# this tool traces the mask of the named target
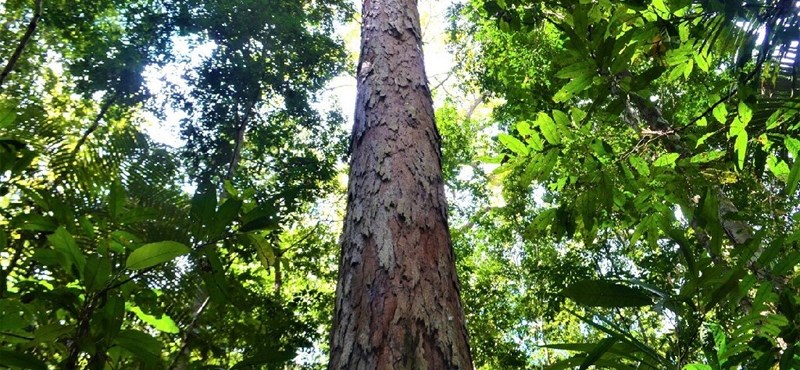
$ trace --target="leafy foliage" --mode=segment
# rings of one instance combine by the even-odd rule
[[[547,307],[517,318],[524,322],[547,322],[566,310],[594,329],[571,336],[569,344],[548,344],[566,332],[563,321],[555,331],[542,328],[530,366],[547,364],[549,368],[626,367],[651,368],[796,368],[797,303],[798,208],[793,167],[797,167],[797,87],[792,76],[796,73],[797,5],[789,2],[653,1],[586,1],[532,2],[508,1],[473,1],[461,9],[454,35],[459,48],[478,40],[480,47],[461,61],[479,85],[505,101],[493,116],[507,131],[497,136],[501,156],[492,176],[502,178],[506,205],[497,217],[513,220],[511,253],[519,254],[521,276],[540,276],[543,270],[554,274],[540,278],[538,284],[557,284],[557,290],[579,306],[571,309],[570,301],[535,299],[528,304]],[[551,360],[549,348],[578,353],[559,361]],[[572,270],[576,277],[564,280],[563,269]],[[542,257],[555,252],[557,259]]]
[[[330,274],[334,244],[329,225],[309,221],[322,190],[334,191],[335,161],[344,154],[337,112],[319,113],[311,104],[317,91],[345,66],[341,44],[331,36],[333,22],[352,13],[346,4],[335,0],[305,4],[268,1],[44,1],[43,16],[28,44],[20,43],[20,27],[33,10],[26,1],[10,1],[0,5],[8,31],[0,39],[3,54],[22,45],[24,52],[0,90],[0,282],[0,368],[198,368],[204,366],[248,368],[281,368],[320,341],[328,321],[330,287],[312,280]],[[187,134],[185,152],[154,142],[143,130],[149,120],[168,117],[163,92],[168,89],[184,96],[174,105],[189,115],[180,125]],[[171,86],[160,86],[151,75],[182,68],[188,71],[185,76],[170,76]],[[185,58],[184,46],[193,52],[204,45],[214,50],[193,64]],[[201,126],[205,137],[190,135]]]

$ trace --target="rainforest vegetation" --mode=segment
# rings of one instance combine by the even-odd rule
[[[800,64],[800,2],[789,0],[459,0],[447,5],[446,30],[432,37],[445,41],[456,61],[446,77],[431,82],[453,254],[463,315],[452,316],[466,326],[470,356],[476,369],[800,369]],[[335,0],[0,0],[0,369],[325,369],[331,352],[335,296],[347,202],[348,165],[353,147],[351,106],[341,108],[329,94],[335,76],[356,76],[357,56],[347,48],[342,29],[366,24],[359,1]]]

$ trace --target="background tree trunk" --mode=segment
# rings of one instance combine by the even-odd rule
[[[342,240],[342,253],[336,299],[329,369],[473,369],[471,361],[446,215],[446,207],[441,170],[440,140],[434,121],[432,102],[425,75],[421,46],[421,35],[416,0],[364,0],[362,15],[362,44],[357,76],[358,90],[354,125],[351,140],[351,162],[347,213]]]

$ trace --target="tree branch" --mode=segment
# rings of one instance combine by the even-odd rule
[[[26,31],[16,49],[0,74],[0,91],[5,80],[14,68],[24,50],[25,49],[37,28],[40,19],[42,15],[43,0],[36,0],[35,10],[32,18],[27,27]]]

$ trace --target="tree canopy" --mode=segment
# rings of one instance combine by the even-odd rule
[[[800,369],[800,159],[800,83],[797,79],[800,41],[800,4],[786,0],[545,0],[464,0],[450,5],[447,42],[456,60],[451,79],[432,85],[453,244],[472,356],[477,369]],[[337,28],[360,19],[353,4],[344,0],[281,1],[277,0],[8,0],[0,3],[0,340],[0,368],[183,369],[218,368],[324,368],[327,361],[344,207],[349,124],[337,106],[322,98],[334,76],[356,73]],[[155,140],[153,126],[175,125],[175,147]]]

